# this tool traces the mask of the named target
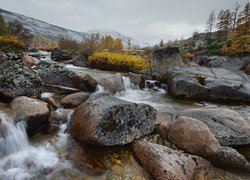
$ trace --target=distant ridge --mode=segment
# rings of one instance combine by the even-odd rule
[[[128,36],[126,35],[110,29],[100,29],[92,30],[85,32],[80,32],[53,25],[37,19],[29,17],[16,13],[5,10],[0,8],[0,15],[4,18],[6,22],[14,21],[16,20],[22,23],[32,34],[50,39],[55,42],[57,42],[60,36],[64,36],[66,38],[74,40],[81,41],[85,38],[90,36],[92,34],[100,34],[101,38],[103,36],[109,35],[113,37],[114,38],[118,38],[122,39],[126,48],[128,45],[129,38],[132,46],[148,47],[151,44]]]

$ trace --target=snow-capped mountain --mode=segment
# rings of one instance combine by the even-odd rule
[[[58,40],[60,36],[64,36],[66,38],[72,39],[74,40],[81,41],[85,35],[85,33],[83,33],[75,31],[60,27],[32,18],[19,14],[10,12],[2,9],[0,9],[0,14],[4,19],[7,22],[13,21],[17,20],[17,21],[22,23],[26,29],[30,30],[30,31],[32,34],[41,36],[52,40],[53,41],[58,41]]]
[[[100,36],[101,37],[105,37],[103,36],[109,35],[113,37],[114,38],[120,38],[123,42],[126,48],[128,45],[129,39],[132,46],[147,47],[151,46],[151,44],[147,42],[130,37],[126,35],[110,29],[94,29],[96,30],[91,30],[87,31],[88,36],[90,36],[92,34],[99,34]]]
[[[93,30],[86,32],[79,32],[71,30],[57,26],[32,18],[23,15],[0,9],[0,14],[5,20],[7,22],[15,21],[16,20],[22,23],[26,29],[30,30],[31,33],[35,35],[41,36],[53,40],[51,41],[57,42],[60,36],[61,37],[62,36],[66,38],[74,40],[81,41],[85,38],[90,36],[92,34],[100,34],[101,38],[103,36],[110,35],[114,38],[119,38],[123,40],[125,47],[127,47],[129,39],[130,39],[131,43],[132,46],[136,46],[145,47],[150,46],[150,44],[146,42],[132,38],[126,35],[120,33],[113,30],[105,29]]]

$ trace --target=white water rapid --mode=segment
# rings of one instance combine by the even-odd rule
[[[152,92],[150,89],[146,88],[141,90],[140,88],[132,83],[128,77],[122,76],[125,88],[125,91],[116,93],[115,96],[118,98],[132,102],[139,103],[143,103],[151,105],[159,111],[164,112],[166,108],[166,106],[169,106],[166,103],[166,94],[167,92],[163,89],[157,89],[157,91],[153,90]]]
[[[66,124],[61,125],[58,135],[58,139],[53,147],[49,142],[36,146],[30,144],[26,132],[25,127],[25,123],[20,122],[15,125],[10,118],[5,115],[0,113],[1,124],[0,125],[0,180],[15,180],[38,179],[50,179],[56,171],[67,168],[71,168],[71,165],[65,160],[60,158],[54,150],[54,146],[58,146],[65,142],[68,136],[64,131],[66,127]]]

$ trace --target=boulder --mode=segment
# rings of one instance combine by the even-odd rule
[[[220,145],[219,143],[206,125],[199,121],[195,119],[187,117],[182,116],[182,117],[177,118],[169,127],[168,139],[177,146],[181,149],[193,154],[199,155],[204,157],[216,154],[219,150],[220,149]]]
[[[46,84],[55,85],[65,86],[68,87],[80,89],[80,90],[94,92],[97,84],[96,80],[87,74],[85,74],[79,75],[72,71],[68,69],[62,64],[57,63],[59,64],[52,63],[54,64],[44,64],[37,66],[35,70],[36,70],[39,75]]]
[[[250,63],[246,66],[245,71],[245,73],[249,75],[250,75]]]
[[[52,50],[51,55],[52,60],[56,61],[60,61],[71,60],[73,57],[73,55],[69,52],[62,50],[58,48],[56,48]]]
[[[176,66],[180,66],[184,64],[183,63],[180,54],[179,49],[175,47],[166,47],[168,48],[163,48],[153,51],[152,56],[151,63],[151,67],[152,73],[156,72],[157,73],[162,74],[166,73],[166,71]]]
[[[206,160],[200,157],[192,155],[181,153],[168,147],[156,144],[140,140],[142,141],[135,141],[133,144],[133,148],[135,155],[139,160],[142,165],[151,175],[153,179],[162,180],[170,180],[197,179],[202,179],[206,180],[214,179],[215,175],[213,166]]]
[[[169,91],[174,97],[191,98],[200,99],[223,100],[230,100],[243,101],[250,102],[250,79],[242,72],[219,68],[194,67],[176,67],[168,71],[168,72],[165,76],[168,80]]]
[[[27,124],[27,134],[30,136],[34,135],[37,132],[48,124],[48,119],[50,111],[46,103],[42,101],[23,96],[19,96],[14,99],[11,103],[11,110],[13,114],[14,118],[13,117],[14,122],[25,121]]]
[[[130,72],[129,71],[128,76],[132,83],[140,87],[140,88],[144,88],[145,82],[145,77],[144,79],[143,75],[139,74],[135,74],[135,73]]]
[[[58,107],[56,101],[51,97],[44,97],[46,98],[42,98],[40,99],[47,103],[50,109],[57,109]]]
[[[237,170],[241,172],[250,173],[250,164],[246,158],[234,149],[230,147],[224,147],[222,146],[217,154],[212,155],[214,156],[206,157],[214,166],[226,169]]]
[[[245,145],[250,144],[250,127],[246,120],[238,113],[234,111],[228,109],[220,108],[195,108],[191,109],[188,109],[181,112],[178,116],[184,116],[193,118],[198,120],[205,124],[210,130],[214,135],[217,140],[219,141],[220,145],[227,146]]]
[[[20,53],[7,52],[6,55],[7,55],[9,60],[15,60],[13,61],[20,60],[22,57],[22,53],[18,52]]]
[[[85,57],[81,55],[82,56],[77,56],[71,61],[71,65],[72,64],[75,66],[82,67],[86,67],[87,66],[86,63],[86,58]]]
[[[0,64],[1,64],[6,61],[7,61],[8,57],[7,56],[4,52],[0,51]]]
[[[237,57],[233,57],[215,56],[210,56],[212,57],[204,56],[199,56],[196,61],[199,65],[212,68],[213,67],[218,68],[235,69],[240,70],[244,62],[241,58]]]
[[[72,123],[70,128],[70,132],[75,139],[91,144],[98,145],[112,146],[113,145],[123,145],[132,142],[133,140],[150,133],[153,132],[156,115],[156,110],[150,106],[145,104],[137,104],[121,100],[113,96],[106,93],[97,93],[91,97],[86,101],[76,108],[73,114],[72,119]]]
[[[73,108],[78,106],[84,102],[89,98],[89,95],[87,93],[83,92],[79,92],[77,93],[71,94],[62,98],[60,102],[62,103],[60,104],[66,108]]]
[[[111,74],[106,76],[101,77],[100,76],[97,80],[99,84],[103,87],[105,88],[103,89],[110,93],[113,94],[115,94],[117,92],[125,91],[125,89],[122,78],[122,75],[119,73],[115,74]]]
[[[167,139],[168,137],[169,129],[171,122],[171,117],[165,115],[165,114],[157,112],[155,127],[155,132],[159,134],[162,138],[166,138]]]
[[[243,64],[241,68],[239,69],[245,71],[245,73],[249,75],[250,73],[250,56],[246,56],[242,58],[244,63]]]
[[[21,96],[38,97],[38,95],[42,92],[43,88],[43,83],[41,79],[38,75],[37,73],[25,66],[20,62],[7,61],[1,64],[0,65],[0,99],[3,100],[7,100],[15,98],[17,96]]]
[[[26,65],[26,66],[30,68],[34,65],[37,65],[40,61],[37,59],[26,54],[22,57],[22,63]]]
[[[72,71],[73,71],[80,76],[82,76],[85,74],[87,74],[94,78],[98,83],[100,85],[104,88],[104,90],[112,94],[114,94],[119,91],[125,91],[125,89],[122,76],[120,73],[115,73],[107,71],[102,71],[94,69],[84,68],[78,68],[70,67],[66,66]]]

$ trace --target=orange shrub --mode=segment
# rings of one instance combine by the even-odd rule
[[[23,43],[25,42],[23,42],[16,37],[14,36],[0,36],[0,50],[11,49],[26,49],[26,45]]]

